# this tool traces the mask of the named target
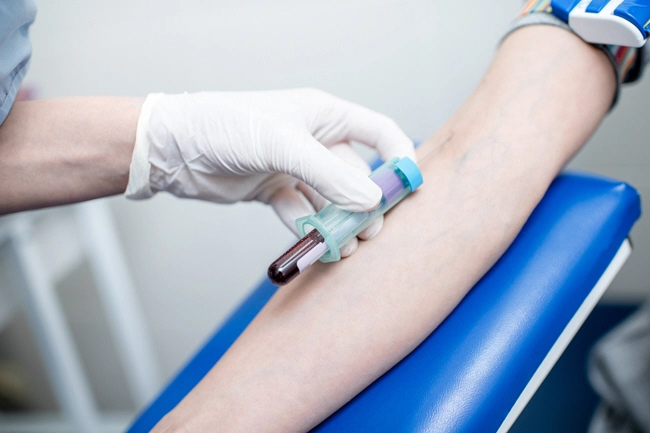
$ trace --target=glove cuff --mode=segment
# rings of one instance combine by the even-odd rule
[[[150,143],[148,135],[149,130],[148,126],[153,107],[156,103],[164,94],[160,93],[152,93],[147,96],[142,106],[137,125],[136,138],[129,174],[129,180],[124,194],[126,198],[133,199],[144,199],[152,197],[155,193],[152,189],[150,181],[151,165],[149,161],[150,147]]]

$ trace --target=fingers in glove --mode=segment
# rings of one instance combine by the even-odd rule
[[[367,176],[371,174],[372,170],[368,164],[354,149],[350,144],[346,143],[339,143],[329,147],[330,151],[358,170],[363,173]]]
[[[295,222],[296,219],[307,215],[313,214],[314,210],[299,193],[295,188],[287,186],[280,189],[272,196],[269,203],[273,208],[284,224],[297,236],[299,236],[297,230]]]
[[[360,233],[359,232],[358,237],[362,240],[368,240],[373,238],[379,233],[383,226],[384,217],[382,216],[372,223],[365,229]]]
[[[348,143],[339,143],[329,148],[329,150],[334,156],[338,157],[352,168],[360,173],[364,174],[368,180],[367,176],[372,171],[368,165]],[[299,182],[297,188],[311,204],[317,212],[321,210],[330,203],[313,188],[303,182]],[[378,234],[383,225],[383,216],[382,216],[359,234],[358,238],[365,240],[371,239]],[[355,237],[340,249],[341,257],[347,257],[354,253],[358,247],[358,239]],[[291,198],[291,193],[287,192],[282,195],[288,194]]]
[[[359,238],[355,237],[349,241],[342,247],[340,249],[340,254],[342,258],[344,258],[348,257],[354,253],[357,249],[358,247],[358,239]]]
[[[368,175],[371,173],[371,168],[361,156],[347,143],[342,143],[330,147],[331,151],[343,159],[348,163]],[[376,236],[383,226],[383,215],[377,220],[375,221],[358,235],[358,238],[362,240],[368,240]]]
[[[297,185],[298,190],[300,191],[311,204],[316,212],[318,212],[327,206],[330,202],[308,185],[301,181]]]
[[[409,157],[416,162],[416,156],[413,142],[393,120],[387,116],[362,106],[330,95],[330,98],[325,98],[324,104],[330,104],[329,110],[323,110],[326,114],[319,120],[326,125],[315,136],[326,145],[341,141],[347,141],[354,140],[376,149],[383,160],[388,160],[395,157]]]
[[[344,210],[356,212],[368,211],[374,209],[380,202],[382,195],[381,189],[367,177],[365,173],[350,165],[319,142],[310,135],[305,134],[302,151],[293,153],[293,159],[289,159],[286,164],[279,166],[279,170],[299,179],[314,189],[324,197]]]
[[[329,148],[330,151],[361,172],[367,175],[371,174],[371,169],[364,159],[347,143],[339,143]],[[312,205],[317,212],[321,210],[329,204],[331,203],[312,188],[307,185],[303,182],[299,182],[297,187],[305,197]]]
[[[341,143],[330,147],[330,150],[349,164],[361,171],[367,174],[371,174],[371,169],[364,159],[347,143]],[[324,208],[329,202],[314,190],[302,182],[299,182],[298,188],[312,205],[317,212]],[[362,240],[368,240],[376,236],[383,226],[383,215],[375,221],[358,235],[358,238]],[[351,255],[355,251],[357,247],[354,243],[345,246],[344,257]]]

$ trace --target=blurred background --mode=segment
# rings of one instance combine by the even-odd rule
[[[296,0],[115,0],[111,1],[37,0],[39,9],[31,34],[34,55],[24,84],[36,98],[101,95],[143,96],[151,92],[189,92],[202,90],[263,90],[313,86],[392,116],[415,141],[428,138],[462,103],[480,79],[495,51],[500,39],[522,4],[518,0],[431,2],[430,0],[305,2]],[[74,205],[30,214],[27,245],[40,254],[36,264],[45,270],[65,317],[96,407],[102,412],[103,431],[121,431],[147,400],[183,365],[228,314],[264,278],[267,266],[293,241],[293,236],[265,205],[252,203],[225,206],[182,200],[163,194],[141,203],[119,197],[104,200],[94,211],[115,236],[107,240],[112,247],[105,251],[103,272],[124,274],[138,307],[135,311],[145,333],[141,336],[151,348],[152,362],[140,366],[148,370],[154,385],[144,385],[138,397],[133,396],[129,365],[123,365],[110,321],[120,316],[119,304],[108,313],[102,293],[100,268],[88,247],[101,242],[93,234],[93,213]],[[57,414],[61,407],[45,367],[23,294],[24,270],[5,243],[0,244],[0,408],[4,408],[4,418],[12,421],[4,431],[71,431]],[[594,172],[631,182],[644,197],[650,193],[650,124],[644,122],[649,80],[624,88],[618,104],[570,168]],[[618,310],[611,322],[619,320],[647,295],[650,269],[650,221],[642,219],[631,233],[635,251],[601,302]],[[19,410],[20,417],[5,417]]]

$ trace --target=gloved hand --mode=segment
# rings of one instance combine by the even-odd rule
[[[135,199],[149,198],[159,191],[167,191],[179,197],[202,199],[220,203],[257,200],[272,205],[284,223],[296,234],[295,219],[322,209],[330,200],[343,209],[351,211],[369,211],[378,205],[382,194],[380,188],[367,177],[371,169],[349,145],[350,139],[376,148],[382,159],[407,156],[415,159],[413,143],[392,120],[381,114],[314,89],[298,89],[284,91],[244,92],[205,92],[190,94],[151,94],[145,99],[138,122],[136,139],[126,196]],[[377,221],[358,236],[364,240],[379,233],[382,221]],[[356,239],[342,249],[342,256],[351,254],[356,248]],[[311,203],[313,209],[306,203],[303,196]]]

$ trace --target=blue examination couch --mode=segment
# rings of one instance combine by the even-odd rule
[[[315,428],[315,432],[329,433],[354,432],[436,432],[467,433],[506,432],[511,426],[595,305],[631,251],[628,234],[640,214],[640,201],[637,192],[627,184],[586,174],[563,174],[556,179],[509,249],[469,293],[448,318],[413,352],[343,407]],[[147,432],[188,393],[222,355],[277,289],[266,281],[255,290],[132,424],[129,433]]]

